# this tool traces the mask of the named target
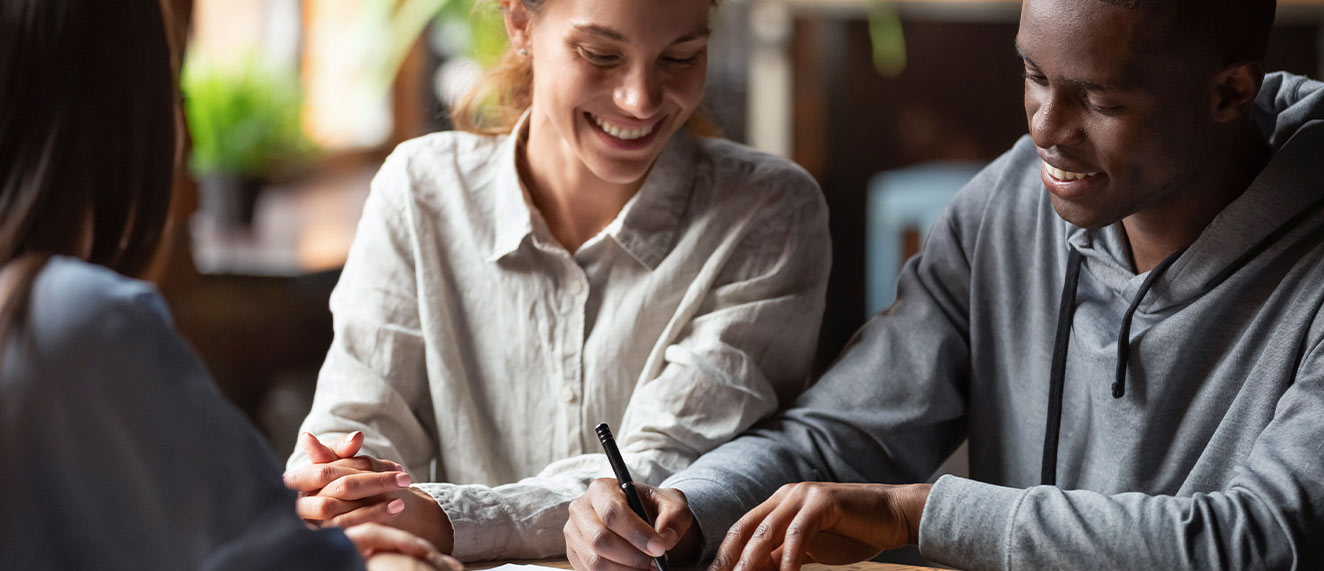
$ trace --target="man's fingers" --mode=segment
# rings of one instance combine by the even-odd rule
[[[693,515],[688,506],[687,500],[683,493],[678,490],[649,487],[641,487],[641,496],[645,503],[653,505],[656,515],[654,527],[662,539],[664,545],[667,550],[673,549],[689,530],[693,523]]]
[[[372,503],[367,501],[349,501],[323,496],[306,496],[296,499],[296,512],[300,518],[307,520],[322,521],[328,520]]]
[[[624,493],[618,486],[615,479],[604,478],[593,481],[587,496],[603,527],[629,542],[638,550],[655,557],[665,555],[666,547],[656,530],[631,510],[626,500]]]
[[[640,553],[622,539],[616,538],[633,556],[627,557],[636,563],[632,565],[624,564],[598,551],[599,543],[592,539],[585,537],[579,525],[568,525],[565,531],[568,558],[573,568],[579,571],[646,571],[652,568],[652,559]],[[599,527],[595,528],[601,532],[610,534],[611,532]]]
[[[801,510],[794,518],[786,528],[780,554],[774,551],[772,555],[773,561],[780,561],[780,571],[798,571],[804,562],[804,556],[808,540],[816,535],[818,531],[819,520],[811,510]]]
[[[406,509],[404,499],[396,498],[384,502],[375,502],[330,519],[325,523],[329,526],[347,528],[368,523],[382,523],[390,521]]]
[[[741,559],[741,555],[757,527],[773,509],[777,497],[772,498],[753,509],[731,526],[718,549],[715,559],[709,567],[709,571],[731,571]]]
[[[741,570],[776,568],[778,562],[773,559],[772,552],[783,545],[786,530],[791,522],[801,510],[800,502],[770,503],[775,506],[761,521],[754,522],[754,529],[748,538],[744,549],[740,556],[740,561],[735,568]]]
[[[324,486],[318,494],[322,496],[327,496],[344,500],[357,500],[399,491],[407,488],[412,482],[408,474],[401,472],[357,472],[352,474],[343,476]]]
[[[651,565],[651,558],[604,524],[590,502],[580,500],[571,503],[569,518],[574,525],[568,525],[567,534],[580,544],[585,553],[581,553],[581,559],[588,565],[594,566],[599,565],[598,558],[631,568],[646,569]]]

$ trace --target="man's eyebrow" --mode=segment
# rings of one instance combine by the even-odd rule
[[[1118,83],[1113,82],[1103,83],[1081,79],[1066,78],[1062,80],[1084,91],[1124,91],[1125,87]],[[1033,67],[1038,68],[1038,64],[1028,57],[1017,43],[1015,49],[1020,58],[1026,63]]]
[[[587,33],[607,38],[614,41],[618,41],[623,42],[628,39],[621,33],[611,29],[597,25],[589,24],[574,25],[574,29]]]

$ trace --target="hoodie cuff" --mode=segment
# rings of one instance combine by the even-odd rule
[[[701,541],[698,558],[693,561],[676,561],[681,564],[695,564],[711,560],[715,555],[729,529],[744,513],[738,497],[731,491],[730,487],[715,481],[703,478],[681,478],[665,481],[661,486],[678,489],[685,494],[689,507],[694,517],[694,524],[699,526]]]
[[[1005,569],[1009,560],[1008,539],[1016,513],[1027,494],[1026,490],[998,486],[952,476],[943,476],[933,486],[921,518],[919,548],[924,558],[930,561],[965,569]]]
[[[453,550],[451,555],[461,561],[482,561],[500,558],[507,551],[506,547],[514,533],[514,521],[498,497],[490,488],[474,485],[465,486],[443,483],[424,483],[411,486],[425,492],[435,500],[449,519],[453,532]]]

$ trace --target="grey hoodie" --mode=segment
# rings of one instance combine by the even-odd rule
[[[982,172],[958,196],[900,277],[897,303],[867,322],[826,375],[789,409],[701,459],[663,484],[686,492],[711,556],[730,524],[786,483],[810,480],[893,483],[923,482],[965,437],[970,439],[971,479],[943,476],[933,488],[921,522],[920,550],[929,560],[966,569],[1320,568],[1324,563],[1324,320],[1319,319],[1324,298],[1324,84],[1280,73],[1268,76],[1256,106],[1256,118],[1275,153],[1254,184],[1220,213],[1194,244],[1161,269],[1134,275],[1117,225],[1090,232],[1058,218],[1039,179],[1040,161],[1028,137]],[[1049,407],[1054,355],[1065,356],[1060,418]],[[1057,330],[1063,322],[1066,346],[1054,347]],[[1072,252],[1079,252],[1079,272],[1068,272]],[[1045,436],[1059,425],[1057,447]],[[1074,291],[1074,302],[1063,305],[1064,291]]]

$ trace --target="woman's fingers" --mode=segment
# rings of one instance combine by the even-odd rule
[[[312,463],[317,464],[330,462],[341,458],[332,449],[326,446],[310,432],[301,432],[299,438],[299,444]]]
[[[384,523],[390,521],[405,510],[405,500],[394,496],[390,500],[374,502],[334,517],[326,521],[326,525],[337,527],[347,528],[368,523]]]
[[[325,521],[372,503],[371,501],[350,501],[324,496],[306,496],[296,499],[296,512],[301,519],[316,521]]]
[[[412,481],[408,474],[400,472],[358,472],[338,478],[322,487],[318,495],[331,497],[343,500],[357,500],[399,491],[408,488]]]

